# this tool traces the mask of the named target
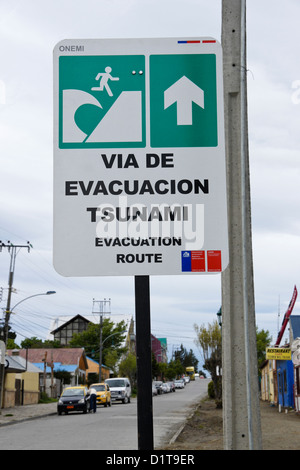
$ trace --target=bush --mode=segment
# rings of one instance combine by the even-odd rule
[[[51,398],[49,398],[45,392],[41,392],[39,402],[41,404],[45,404],[55,402],[57,401],[57,399]]]
[[[215,393],[213,381],[210,381],[208,384],[208,394],[209,398],[210,398],[214,399],[215,397]]]
[[[208,385],[208,394],[209,398],[214,399],[216,404],[216,408],[221,409],[222,407],[222,399],[219,398],[219,399],[216,398],[215,389],[213,381],[210,381]]]

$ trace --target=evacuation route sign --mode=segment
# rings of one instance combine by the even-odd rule
[[[223,100],[222,53],[220,44],[212,38],[169,38],[165,39],[151,39],[65,40],[57,44],[54,50],[54,267],[63,276],[182,275],[221,273],[228,265],[228,242]]]

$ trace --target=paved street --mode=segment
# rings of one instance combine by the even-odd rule
[[[53,415],[0,427],[0,450],[61,450],[65,449],[90,450],[138,450],[137,427],[137,402],[134,398],[129,405],[115,404],[108,408],[99,407],[96,414],[72,414],[59,416]],[[156,448],[169,441],[192,411],[194,404],[198,402],[200,398],[206,395],[208,381],[201,379],[187,385],[184,390],[178,390],[174,393],[153,397],[154,435],[154,442]]]

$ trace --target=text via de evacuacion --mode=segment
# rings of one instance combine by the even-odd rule
[[[177,181],[176,179],[167,179],[163,178],[153,182],[149,179],[139,180],[141,179],[126,179],[122,180],[118,179],[113,179],[108,183],[103,180],[91,180],[87,181],[81,180],[69,180],[65,182],[65,196],[76,196],[80,195],[87,196],[110,195],[155,195],[180,194],[185,195],[192,194],[209,194],[209,180],[205,178],[203,180],[197,179],[190,179],[184,178]],[[105,154],[101,154],[102,162],[107,170],[114,169],[138,169],[140,164],[134,154],[129,154],[125,156],[122,154],[112,154],[109,156]],[[144,161],[145,167],[150,169],[160,167],[165,169],[174,168],[174,163],[173,158],[175,154],[169,153],[163,153],[159,155],[152,153],[147,153]]]

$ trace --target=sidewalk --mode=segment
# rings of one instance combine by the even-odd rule
[[[17,406],[13,408],[7,408],[1,409],[0,420],[0,427],[18,422],[37,418],[55,414],[57,413],[57,403],[40,404],[32,405]]]

